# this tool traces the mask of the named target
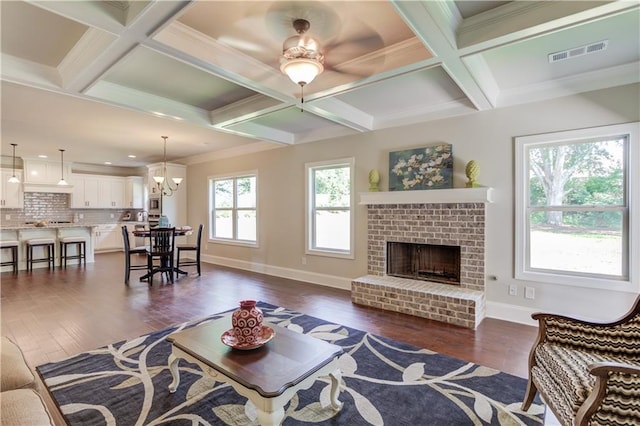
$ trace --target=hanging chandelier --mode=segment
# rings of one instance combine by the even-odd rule
[[[61,178],[57,185],[64,186],[70,185],[65,181],[64,176],[64,159],[63,154],[65,150],[63,149],[59,149],[61,156]]]
[[[179,185],[182,181],[184,179],[179,177],[169,178],[167,177],[166,156],[166,143],[169,136],[161,136],[164,140],[164,147],[163,162],[162,175],[153,177],[157,187],[163,196],[171,196],[174,192],[178,190]]]
[[[313,81],[315,77],[322,73],[324,69],[324,57],[320,49],[319,43],[313,38],[305,34],[310,27],[309,21],[302,19],[296,19],[292,24],[298,35],[287,38],[283,45],[283,54],[280,67],[281,71],[289,77],[293,82],[301,87],[301,102],[304,103],[303,91],[305,86]]]
[[[13,164],[12,168],[13,172],[11,177],[9,178],[8,183],[20,183],[20,180],[16,177],[15,170],[15,149],[17,145],[18,144],[12,143],[11,144],[13,148]]]

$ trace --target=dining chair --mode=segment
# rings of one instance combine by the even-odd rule
[[[125,277],[124,281],[126,285],[129,283],[130,275],[131,270],[147,270],[147,263],[141,264],[131,264],[131,255],[135,255],[146,254],[146,247],[135,247],[131,248],[130,243],[128,230],[126,225],[121,227],[124,244],[125,264]]]
[[[196,266],[198,275],[201,275],[200,257],[201,251],[201,241],[203,229],[203,224],[200,224],[198,230],[196,242],[195,244],[177,244],[177,260],[176,269],[181,270],[181,266]],[[181,261],[181,253],[184,251],[195,251],[195,259],[187,258]]]
[[[147,247],[147,264],[149,285],[153,285],[153,276],[159,272],[165,274],[172,284],[174,281],[174,274],[175,270],[174,265],[175,227],[170,228],[154,228],[149,230],[149,243]]]

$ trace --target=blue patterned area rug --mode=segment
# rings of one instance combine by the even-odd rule
[[[331,342],[344,347],[339,363],[343,373],[340,396],[343,406],[338,412],[331,409],[329,398],[330,379],[320,377],[310,389],[299,391],[285,408],[286,414],[283,425],[500,425],[533,425],[542,423],[543,407],[538,399],[527,413],[520,411],[526,385],[525,379],[344,326],[264,303],[258,303],[265,315],[265,321]],[[194,364],[181,360],[179,364],[181,383],[174,394],[167,391],[172,379],[166,363],[172,347],[165,339],[168,334],[221,317],[222,313],[204,319],[182,324],[75,356],[60,362],[46,364],[36,368],[69,425],[257,425],[256,407],[225,383],[214,380]]]

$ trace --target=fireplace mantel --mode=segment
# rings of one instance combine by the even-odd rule
[[[364,192],[360,193],[360,205],[366,205],[393,204],[417,204],[440,203],[492,203],[492,187],[478,187],[476,188],[461,188],[430,190],[393,191],[389,192]]]

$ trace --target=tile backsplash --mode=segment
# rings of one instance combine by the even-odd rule
[[[130,212],[133,218],[139,210],[131,209],[70,209],[70,194],[32,192],[24,193],[24,209],[0,209],[1,213],[0,220],[3,226],[21,225],[27,222],[42,221],[67,221],[72,222],[74,218],[74,214],[83,215],[83,219],[79,219],[79,223],[115,223],[121,221],[125,213]]]

